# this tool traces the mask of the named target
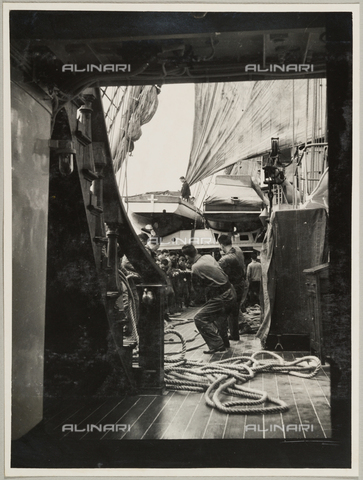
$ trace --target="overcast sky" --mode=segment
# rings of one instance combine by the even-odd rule
[[[185,85],[168,85],[162,86],[161,92],[158,97],[159,101],[158,109],[150,122],[142,126],[142,137],[135,143],[134,150],[129,158],[127,172],[128,196],[149,191],[166,190],[180,190],[181,184],[179,177],[186,174],[192,140],[194,113],[194,83]],[[125,190],[121,191],[122,196],[126,194]]]

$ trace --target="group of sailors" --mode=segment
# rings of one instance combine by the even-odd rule
[[[195,325],[209,348],[203,353],[212,354],[225,351],[230,345],[230,341],[238,341],[241,327],[243,333],[247,333],[248,325],[244,324],[243,317],[240,313],[240,309],[244,307],[249,288],[248,279],[252,277],[256,279],[259,270],[259,283],[261,279],[261,264],[256,261],[257,267],[245,267],[244,254],[240,248],[232,245],[232,241],[229,235],[221,234],[218,239],[223,254],[218,263],[212,255],[201,255],[193,245],[186,245],[182,247],[182,251],[191,265],[192,279],[198,279],[204,288],[206,301],[194,318]]]
[[[262,269],[255,252],[251,256],[251,262],[246,266],[243,251],[238,246],[234,246],[230,235],[224,234],[219,235],[218,241],[221,249],[221,257],[218,262],[211,254],[201,255],[194,245],[184,245],[179,253],[155,249],[149,242],[149,236],[145,233],[140,233],[139,238],[154,260],[166,274],[165,301],[165,320],[170,321],[172,317],[191,306],[202,306],[194,318],[195,325],[209,348],[204,353],[211,354],[224,351],[230,347],[230,341],[238,341],[240,334],[250,333],[250,327],[244,319],[243,313],[248,305],[252,306],[261,303],[260,297]],[[130,271],[131,266],[123,260],[121,265]],[[132,290],[137,294],[137,290],[135,286]],[[201,291],[205,297],[201,300]],[[132,283],[134,277],[130,275]]]

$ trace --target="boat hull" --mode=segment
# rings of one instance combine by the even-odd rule
[[[180,230],[190,230],[203,228],[204,224],[202,215],[196,207],[178,197],[172,196],[155,195],[152,197],[145,195],[141,195],[133,197],[129,197],[126,201],[131,219],[136,228],[141,229],[150,224],[153,228],[156,234],[161,237],[171,234]]]
[[[223,216],[212,214],[209,215],[205,213],[204,215],[208,226],[214,230],[225,232],[229,232],[242,233],[255,231],[262,227],[262,224],[259,217],[260,211],[255,215],[238,213],[240,214],[234,215],[226,212]],[[228,220],[225,220],[228,214]]]
[[[262,223],[260,217],[261,212],[260,209],[253,210],[241,211],[238,205],[223,205],[219,207],[216,205],[210,205],[212,206],[205,205],[204,217],[209,227],[215,230],[225,232],[231,232],[233,231],[237,233],[250,232],[257,230],[262,227]]]
[[[216,177],[214,187],[204,204],[204,210],[203,214],[210,228],[223,232],[251,232],[260,228],[262,224],[259,216],[264,206],[264,200],[263,195],[248,175],[222,175]]]

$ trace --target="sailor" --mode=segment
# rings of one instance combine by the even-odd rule
[[[227,325],[227,316],[236,304],[236,294],[234,288],[229,281],[226,274],[211,255],[205,255],[201,256],[193,245],[184,245],[182,248],[182,253],[190,262],[192,266],[192,278],[197,277],[205,288],[207,301],[194,318],[195,324],[209,348],[209,350],[203,352],[209,354],[225,351],[230,346],[228,338]]]
[[[246,271],[244,257],[242,250],[237,246],[232,246],[232,241],[230,235],[222,234],[218,237],[218,241],[224,254],[221,258],[218,263],[226,274],[227,274],[229,279],[236,291],[237,301],[228,318],[229,334],[229,340],[239,340],[239,314],[241,302],[247,289],[246,280]]]
[[[138,237],[148,253],[150,254],[153,259],[157,258],[156,257],[156,255],[154,249],[150,243],[150,238],[147,234],[143,232],[144,233],[139,234]]]
[[[185,260],[186,260],[184,256],[180,256],[178,263],[179,271],[180,269],[181,289],[181,293],[182,301],[185,307],[188,308],[190,304],[191,288],[191,272],[187,268]]]
[[[189,200],[191,193],[189,185],[186,180],[184,176],[181,176],[180,179],[182,183],[181,192],[181,196],[183,200],[189,201]]]
[[[166,286],[164,292],[164,320],[170,321],[169,315],[175,313],[173,309],[175,302],[175,295],[170,274],[170,262],[166,258],[162,258],[160,263],[160,267],[166,275]]]
[[[262,268],[261,264],[257,260],[257,254],[252,252],[251,259],[251,263],[247,267],[247,280],[249,284],[249,293],[248,291],[249,301],[250,305],[252,306],[256,304],[260,304],[260,293],[262,272]]]

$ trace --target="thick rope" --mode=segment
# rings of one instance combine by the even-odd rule
[[[129,309],[131,321],[132,331],[132,339],[137,342],[135,343],[139,346],[139,336],[137,330],[136,315],[137,317],[136,310],[136,302],[131,288],[129,284],[127,276],[120,269],[118,270],[119,276],[119,277],[126,287],[128,292],[129,298]]]
[[[166,329],[165,334],[175,334],[181,341],[182,347],[181,352],[171,352],[165,357],[164,366],[166,387],[171,390],[182,390],[192,392],[205,392],[204,398],[207,405],[227,414],[244,414],[248,415],[282,413],[289,409],[288,405],[281,399],[272,397],[265,391],[246,387],[244,384],[254,378],[260,373],[278,373],[296,376],[309,379],[315,376],[321,367],[321,361],[316,356],[306,356],[289,362],[273,352],[265,351],[259,351],[249,356],[234,357],[211,363],[186,359],[186,341],[180,333],[173,329]],[[231,400],[222,399],[222,395],[234,396],[238,398]],[[272,358],[258,358],[263,356]]]

